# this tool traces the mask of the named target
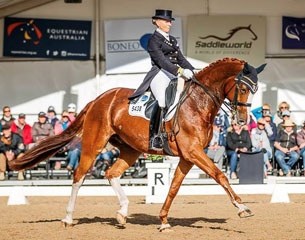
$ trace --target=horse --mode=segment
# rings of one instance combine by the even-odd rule
[[[183,98],[177,108],[177,117],[165,123],[165,130],[169,133],[168,144],[174,156],[179,156],[180,160],[174,174],[167,197],[160,211],[159,217],[161,222],[160,231],[168,230],[171,226],[168,222],[168,214],[172,203],[185,177],[192,167],[196,165],[224,188],[234,206],[238,209],[239,217],[253,216],[251,210],[243,203],[241,199],[232,189],[227,178],[206,155],[203,150],[208,144],[212,136],[212,123],[225,98],[229,100],[232,117],[241,124],[246,124],[248,120],[249,109],[251,105],[252,95],[256,92],[258,81],[257,75],[264,69],[265,64],[256,69],[243,60],[231,58],[225,58],[214,62],[197,73],[194,78],[186,83]],[[106,177],[111,180],[117,178],[127,169],[132,166],[142,152],[153,154],[165,154],[161,151],[149,150],[149,121],[143,118],[130,116],[128,113],[129,97],[135,90],[126,88],[114,88],[102,94],[94,100],[88,103],[69,127],[59,135],[49,137],[30,150],[22,158],[8,162],[10,168],[17,170],[30,168],[39,162],[51,156],[68,143],[77,135],[82,137],[82,151],[79,165],[73,174],[72,192],[68,203],[66,217],[61,221],[66,226],[72,225],[73,220],[72,216],[75,206],[78,191],[84,180],[87,172],[92,168],[96,156],[108,141],[115,146],[119,148],[121,152],[120,156],[113,166],[107,170]]]

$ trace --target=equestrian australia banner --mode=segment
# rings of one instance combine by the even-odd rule
[[[285,17],[285,15],[282,19],[282,48],[285,49],[305,49],[305,18]]]
[[[84,60],[90,58],[91,28],[91,21],[58,20],[26,18],[5,18],[4,25],[5,28],[4,33],[4,40],[3,55],[6,56],[40,58],[48,58],[67,59]]]
[[[105,41],[106,63],[106,74],[136,73],[141,73],[148,72],[151,67],[151,61],[148,53],[147,52],[147,45],[150,37],[155,30],[155,27],[152,23],[151,19],[127,19],[125,20],[115,20],[105,21]],[[180,48],[182,48],[182,38],[181,19],[176,17],[173,23],[170,34],[177,38]]]
[[[187,55],[192,58],[210,63],[216,60],[226,57],[233,57],[245,60],[254,65],[259,65],[265,61],[266,21],[265,17],[247,16],[209,16],[196,15],[188,17],[188,34]]]

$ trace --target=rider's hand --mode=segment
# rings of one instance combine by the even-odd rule
[[[192,71],[189,69],[183,69],[182,74],[181,74],[184,78],[188,79],[192,79],[194,75],[193,71]]]

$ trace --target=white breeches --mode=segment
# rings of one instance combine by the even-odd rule
[[[171,80],[164,72],[160,70],[156,76],[155,76],[151,82],[150,86],[151,90],[155,97],[158,101],[159,107],[163,107],[162,108],[166,107],[165,100],[165,95],[166,89],[168,86]]]

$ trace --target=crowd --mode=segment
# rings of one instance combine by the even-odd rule
[[[241,153],[258,152],[263,152],[264,160],[264,172],[265,176],[272,174],[278,169],[279,176],[291,176],[292,170],[298,161],[304,160],[298,163],[304,177],[305,173],[305,120],[302,124],[302,128],[298,129],[291,115],[289,103],[283,101],[278,106],[277,114],[271,114],[271,107],[268,103],[251,111],[250,117],[250,122],[246,125],[241,126],[235,121],[230,121],[226,114],[221,109],[218,113],[213,124],[213,136],[208,147],[204,150],[212,161],[214,161],[218,168],[222,170],[224,163],[224,159],[227,158],[230,172],[228,176],[232,179],[238,179],[238,164]],[[3,107],[3,115],[1,119],[0,130],[1,134],[0,145],[0,180],[5,180],[5,171],[9,170],[7,162],[13,159],[21,157],[26,151],[34,146],[47,137],[59,134],[67,128],[75,119],[77,115],[76,110],[76,105],[72,103],[63,111],[59,120],[54,107],[50,106],[46,112],[39,112],[37,121],[31,126],[26,122],[26,115],[21,112],[16,120],[13,116],[9,106]],[[92,170],[92,175],[98,178],[103,177],[106,169],[113,164],[113,162],[119,155],[119,149],[108,144],[97,157],[95,166]],[[70,143],[61,150],[61,152],[66,152],[67,158],[67,170],[72,171],[77,168],[81,152],[81,138],[75,137]],[[23,181],[24,177],[23,171],[18,171],[18,179]],[[61,169],[61,161],[57,161],[53,167],[56,169]],[[272,159],[276,162],[276,169],[273,169]]]
[[[17,119],[14,118],[9,106],[3,106],[3,115],[1,119],[0,130],[1,134],[0,143],[0,180],[3,181],[6,177],[6,172],[10,173],[10,169],[8,167],[8,161],[19,158],[27,151],[44,139],[51,136],[59,134],[67,128],[75,119],[77,115],[75,103],[72,103],[67,106],[67,109],[62,112],[60,119],[58,118],[54,106],[49,106],[46,112],[39,112],[37,120],[31,125],[27,123],[25,113],[20,113]],[[118,149],[108,144],[97,157],[97,163],[100,162],[97,167],[92,168],[95,177],[100,178],[104,176],[104,172],[119,154]],[[69,144],[59,151],[59,154],[65,153],[67,157],[67,170],[72,171],[76,169],[80,158],[81,148],[81,140],[79,137],[75,137]],[[56,161],[53,167],[56,170],[62,168],[61,161]],[[18,180],[24,180],[24,171],[19,171],[17,176]]]
[[[265,176],[278,173],[281,176],[291,176],[296,163],[301,170],[301,175],[305,176],[305,119],[300,129],[298,129],[290,112],[290,106],[285,100],[278,105],[278,111],[274,114],[271,113],[271,106],[267,103],[262,106],[251,111],[250,117],[250,121],[247,125],[241,126],[235,121],[229,122],[228,118],[221,110],[214,120],[213,129],[213,137],[208,147],[204,150],[210,158],[214,161],[218,168],[222,169],[224,158],[227,157],[229,164],[229,177],[232,179],[238,179],[238,164],[240,155],[244,153],[263,152],[264,160],[264,172]],[[276,170],[271,163],[274,159]]]

